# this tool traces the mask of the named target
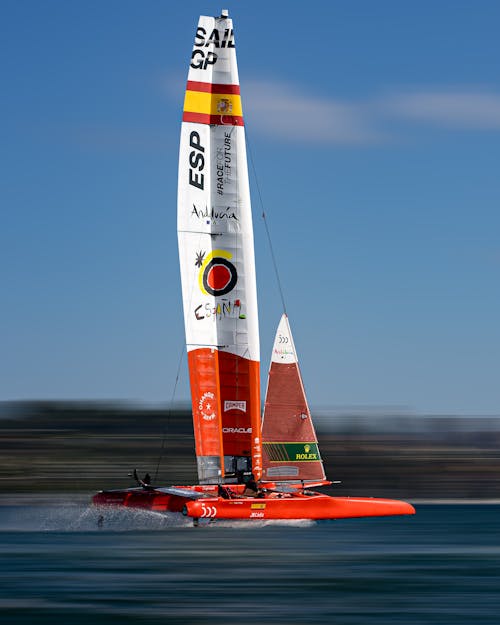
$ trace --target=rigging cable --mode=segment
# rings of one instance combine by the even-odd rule
[[[157,478],[164,451],[166,438],[169,433],[170,425],[170,418],[172,413],[176,392],[177,387],[179,380],[181,367],[184,356],[185,348],[184,344],[182,344],[181,352],[179,357],[176,376],[169,406],[167,414],[167,423],[163,430],[162,445],[161,443],[160,453],[155,471],[153,483],[156,483]]]
[[[186,352],[186,344],[183,342],[181,346],[180,355],[178,362],[177,371],[167,415],[167,423],[163,430],[162,443],[155,473],[154,481],[156,481],[165,448],[165,442],[170,430],[170,418],[173,411],[173,407],[175,399],[177,386],[179,381],[181,368],[184,356]],[[194,295],[195,283],[193,283],[189,299],[189,305],[188,307],[190,310],[192,301]],[[198,232],[198,242],[200,242],[204,233],[202,232]]]
[[[281,282],[271,237],[261,192],[253,157],[250,141],[248,135],[248,124],[247,126],[247,138],[248,152],[250,156],[250,160],[258,195],[260,206],[262,213],[262,218],[264,222],[267,238],[271,256],[276,279],[280,295],[284,315],[287,314],[286,306]]]

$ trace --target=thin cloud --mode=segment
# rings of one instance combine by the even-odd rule
[[[490,93],[459,90],[461,91],[428,91],[396,94],[386,97],[380,101],[381,110],[384,114],[421,122],[427,122],[442,126],[466,129],[489,130],[500,130],[500,95]]]
[[[333,97],[311,95],[305,87],[272,80],[247,80],[242,87],[244,116],[255,131],[292,143],[367,146],[392,143],[396,144],[412,129],[425,127],[467,131],[500,131],[500,95],[492,90],[463,87],[454,89],[436,88],[394,89],[383,94],[376,94],[357,99],[344,99]],[[179,77],[171,75],[162,82],[170,99],[178,98],[185,84]]]
[[[345,102],[338,99],[313,97],[301,92],[295,87],[274,82],[252,81],[244,83],[244,106],[254,125],[261,130],[286,140],[313,143],[350,144],[354,145],[379,143],[385,140],[385,135],[374,127],[364,105],[353,102]]]

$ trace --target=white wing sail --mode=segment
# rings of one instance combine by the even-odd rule
[[[178,236],[185,324],[199,478],[202,483],[218,482],[225,478],[229,481],[241,471],[252,471],[259,478],[261,470],[259,352],[257,303],[253,235],[244,128],[232,21],[224,15],[220,18],[200,17],[192,52],[185,99],[180,146],[178,198]]]

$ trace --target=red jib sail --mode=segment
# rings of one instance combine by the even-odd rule
[[[263,481],[324,481],[325,475],[317,439],[306,398],[294,344],[287,316],[283,314],[277,330],[271,359],[262,428],[263,448]]]

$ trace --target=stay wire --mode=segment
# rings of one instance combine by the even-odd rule
[[[256,169],[254,162],[248,130],[248,125],[246,134],[247,138],[248,152],[250,156],[250,160],[258,195],[261,210],[267,237],[268,243],[273,265],[275,275],[281,300],[284,315],[287,315],[285,300],[275,255],[265,210]]]
[[[161,447],[156,469],[154,481],[156,481],[162,459],[164,452],[166,439],[170,431],[170,420],[173,409],[173,405],[175,400],[176,392],[180,376],[180,372],[185,352],[185,344],[183,343],[181,347],[176,376],[171,397],[169,408],[167,414],[167,424],[163,429],[163,434]],[[188,310],[190,309],[194,294],[195,285],[194,282],[190,294]],[[198,241],[200,243],[203,233],[199,231],[198,235],[199,237]]]
[[[167,414],[167,423],[163,431],[162,443],[161,445],[160,452],[155,472],[153,482],[156,483],[157,478],[165,447],[165,442],[170,429],[170,419],[173,409],[173,405],[175,400],[176,392],[180,376],[180,372],[184,356],[185,348],[183,343],[181,350],[180,356],[178,362],[177,371],[173,389],[170,402],[169,407]]]

